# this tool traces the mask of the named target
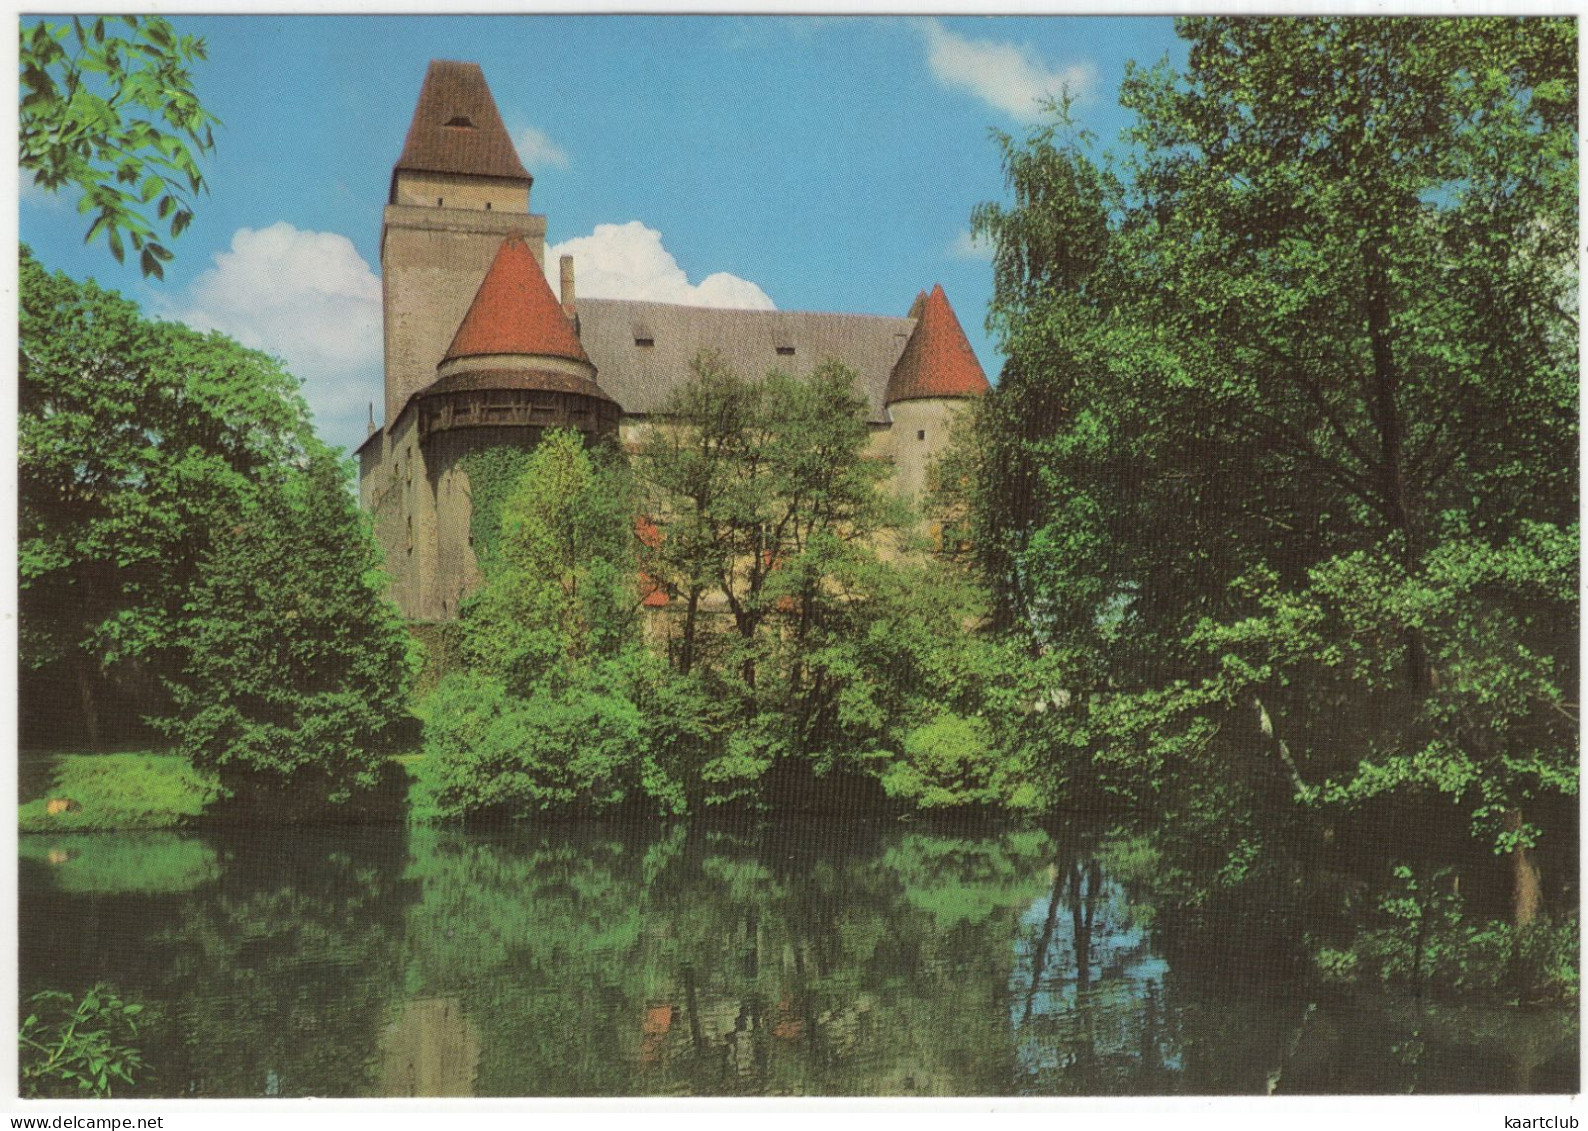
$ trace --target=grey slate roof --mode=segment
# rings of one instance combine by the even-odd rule
[[[915,326],[914,319],[885,316],[709,308],[642,301],[580,298],[577,302],[580,337],[589,358],[597,367],[597,381],[630,415],[660,412],[671,390],[691,378],[691,363],[701,350],[717,350],[731,370],[743,378],[758,378],[775,369],[802,376],[829,358],[841,361],[859,373],[859,390],[869,399],[868,421],[886,423],[884,397],[889,377]],[[650,338],[651,346],[636,345],[636,338]],[[792,354],[779,354],[778,347],[794,349]]]

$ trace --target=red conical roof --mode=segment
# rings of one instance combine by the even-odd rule
[[[506,354],[564,358],[588,362],[587,355],[523,237],[513,234],[503,242],[448,350],[444,361],[473,356]]]
[[[915,327],[889,378],[885,398],[886,404],[912,399],[970,397],[985,394],[991,388],[941,285],[935,286],[920,307]]]

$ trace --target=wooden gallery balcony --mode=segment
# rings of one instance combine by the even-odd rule
[[[563,428],[577,430],[589,438],[611,439],[617,434],[622,412],[620,406],[591,380],[564,373],[517,370],[478,371],[444,377],[416,395],[420,441],[437,432],[483,427],[531,427],[540,429]]]

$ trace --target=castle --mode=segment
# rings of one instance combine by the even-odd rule
[[[470,538],[471,495],[462,462],[468,454],[500,445],[533,447],[545,429],[566,428],[631,445],[692,373],[691,363],[702,350],[716,351],[733,371],[752,380],[773,369],[799,375],[832,358],[857,371],[872,435],[868,454],[891,461],[895,491],[914,497],[924,489],[927,464],[945,446],[952,414],[990,386],[941,287],[918,296],[907,317],[705,308],[644,301],[576,298],[572,257],[560,261],[560,295],[554,294],[543,270],[546,218],[528,212],[531,185],[477,64],[434,60],[429,67],[402,151],[392,173],[381,238],[385,370],[384,427],[374,426],[359,449],[361,505],[372,515],[398,607],[413,621],[450,621],[480,577]]]

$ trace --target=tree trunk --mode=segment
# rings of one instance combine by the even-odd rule
[[[690,674],[693,665],[696,628],[701,587],[692,584],[689,589],[689,593],[683,632],[683,642],[680,663],[681,674],[686,676]]]
[[[1033,959],[1031,983],[1025,1000],[1021,1023],[1022,1028],[1029,1023],[1033,1013],[1035,999],[1039,991],[1041,978],[1046,962],[1047,952],[1054,934],[1061,900],[1061,893],[1065,874],[1059,863],[1055,862],[1053,869],[1054,878],[1048,907],[1042,931]]]
[[[1393,351],[1389,280],[1377,240],[1369,239],[1362,248],[1366,287],[1366,313],[1372,361],[1372,388],[1368,407],[1380,434],[1379,483],[1387,519],[1403,537],[1403,563],[1410,574],[1420,568],[1421,543],[1405,478],[1404,457],[1405,420],[1400,401],[1400,375]],[[1421,628],[1407,629],[1408,679],[1413,693],[1420,698],[1429,691],[1429,665],[1426,640]]]
[[[93,686],[95,672],[92,660],[85,654],[74,660],[73,665],[78,692],[85,736],[88,747],[96,750],[100,747],[101,735],[97,702]]]
[[[1542,903],[1542,894],[1540,874],[1528,848],[1519,844],[1511,852],[1513,884],[1514,921],[1517,928],[1524,928],[1530,925],[1537,919]],[[1505,829],[1509,832],[1518,832],[1524,823],[1521,809],[1512,809],[1507,812],[1505,818]]]

